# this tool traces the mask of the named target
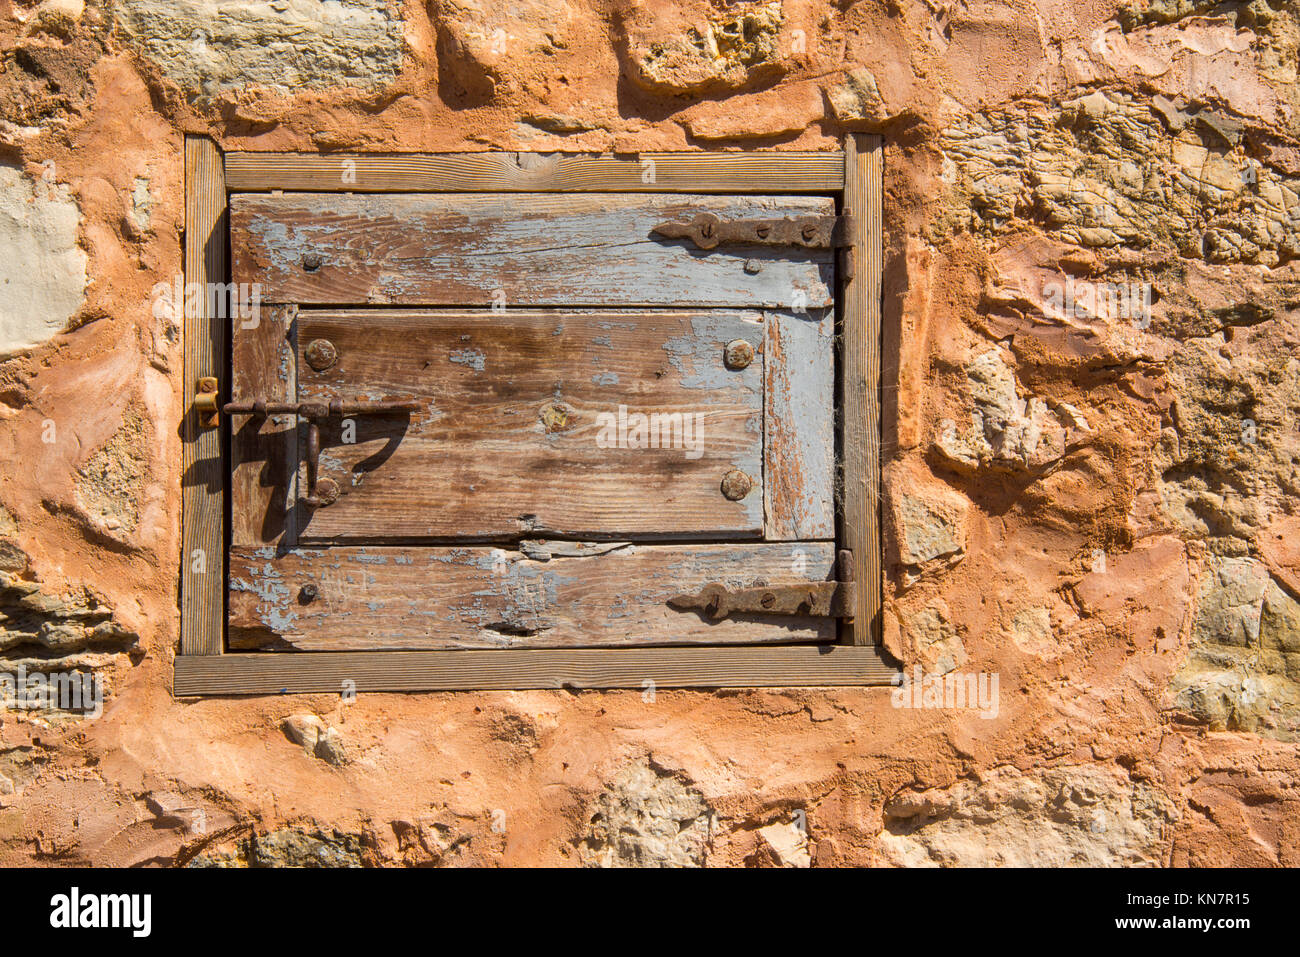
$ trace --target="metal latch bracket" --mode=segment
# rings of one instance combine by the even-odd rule
[[[218,381],[215,377],[200,377],[197,382],[193,405],[197,418],[197,422],[200,428],[213,428],[219,426]]]

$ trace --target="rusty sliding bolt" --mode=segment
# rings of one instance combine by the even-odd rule
[[[306,442],[307,494],[301,497],[302,504],[312,508],[326,506],[336,501],[340,493],[339,484],[328,478],[318,478],[320,449],[320,425],[324,420],[360,415],[410,414],[422,408],[422,403],[412,400],[387,402],[383,401],[345,402],[339,400],[292,402],[272,402],[261,399],[228,403],[222,409],[227,415],[240,414],[263,418],[269,415],[290,414],[305,418],[308,422]]]

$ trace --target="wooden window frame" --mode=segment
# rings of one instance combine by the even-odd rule
[[[880,477],[880,333],[882,253],[882,143],[878,136],[851,133],[837,152],[646,153],[628,156],[483,152],[452,154],[303,154],[223,152],[209,137],[185,138],[185,281],[200,284],[229,281],[227,205],[232,192],[614,192],[817,194],[835,196],[853,214],[852,277],[840,294],[838,371],[839,441],[844,483],[838,522],[838,543],[851,550],[860,601],[854,617],[843,622],[838,644],[822,645],[270,653],[225,652],[226,581],[225,490],[229,482],[220,429],[200,429],[193,403],[199,378],[217,377],[226,393],[226,322],[209,315],[210,297],[183,324],[185,418],[182,429],[182,552],[180,570],[181,640],[174,668],[175,697],[355,691],[514,690],[551,688],[698,688],[889,685],[898,674],[878,653],[881,602]]]

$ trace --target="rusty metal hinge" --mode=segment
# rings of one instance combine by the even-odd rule
[[[854,225],[851,213],[846,210],[842,215],[724,220],[712,213],[700,212],[687,222],[666,221],[655,226],[651,232],[672,239],[686,239],[702,250],[711,250],[721,245],[793,246],[803,248],[826,249],[851,246]]]
[[[695,610],[716,620],[736,614],[828,617],[852,619],[857,600],[857,585],[852,579],[851,551],[841,550],[838,556],[839,581],[756,586],[744,588],[732,588],[717,582],[706,585],[697,592],[678,595],[668,600],[669,606],[679,610]]]
[[[221,409],[227,414],[242,414],[262,418],[271,415],[290,414],[305,418],[308,422],[306,442],[307,492],[300,500],[309,507],[322,507],[336,502],[341,492],[338,483],[328,478],[318,478],[320,450],[320,423],[329,418],[362,415],[406,414],[417,411],[423,406],[419,401],[389,401],[344,402],[338,401],[269,402],[262,399],[228,403]]]

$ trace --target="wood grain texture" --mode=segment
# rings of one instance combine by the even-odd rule
[[[630,156],[496,152],[449,154],[285,154],[234,152],[226,156],[226,175],[231,191],[391,192],[538,191],[799,193],[837,191],[844,186],[843,154],[836,152],[771,152],[659,153]]]
[[[762,537],[762,362],[741,370],[727,369],[722,358],[727,342],[742,338],[761,346],[762,314],[715,311],[600,312],[515,310],[492,312],[302,310],[297,321],[300,350],[319,338],[333,342],[339,357],[336,365],[316,373],[301,355],[297,366],[301,399],[419,400],[426,409],[413,415],[354,417],[355,443],[345,445],[342,419],[322,427],[321,475],[337,481],[344,492],[335,504],[304,513],[299,522],[299,542],[509,538],[542,533],[559,536]],[[724,498],[719,483],[732,468],[752,476],[754,489],[740,502]],[[638,415],[652,428],[637,432]]]
[[[289,415],[261,417],[235,415],[230,417],[231,439],[231,544],[241,546],[294,542],[292,520],[295,514],[297,466],[297,416]],[[296,391],[296,354],[293,335],[296,306],[280,305],[261,309],[255,325],[235,319],[232,324],[231,401],[295,401]]]
[[[198,380],[202,377],[225,377],[225,322],[217,316],[216,297],[208,294],[210,283],[226,282],[226,199],[222,158],[216,145],[206,137],[185,137],[185,277],[187,288],[204,290],[203,296],[185,297],[183,335],[182,506],[181,527],[182,547],[180,585],[181,613],[181,655],[218,655],[222,653],[224,573],[224,473],[220,428],[200,428],[193,406]]]
[[[844,207],[856,216],[855,246],[856,266],[854,278],[844,289],[841,367],[843,414],[842,436],[844,497],[841,542],[853,552],[854,580],[859,583],[859,610],[852,623],[845,626],[845,639],[855,645],[866,645],[878,641],[882,589],[879,508],[880,470],[880,344],[882,253],[882,193],[883,153],[879,137],[851,133],[846,139]]]
[[[494,690],[627,688],[632,689],[843,686],[891,685],[898,673],[884,662],[874,648],[830,644],[759,647],[605,649],[538,649],[490,651],[344,652],[295,655],[272,654],[231,654],[220,658],[182,657],[176,660],[173,692],[176,697],[310,693]]]
[[[688,219],[705,209],[725,218],[796,216],[833,213],[832,200],[812,197],[565,195],[514,195],[469,193],[456,195],[237,194],[232,197],[231,238],[234,276],[240,281],[261,283],[263,301],[337,305],[360,304],[483,306],[679,306],[817,308],[832,305],[832,256],[830,250],[735,246],[703,252],[686,241],[654,237],[652,227],[666,220]]]
[[[737,545],[628,545],[599,555],[532,560],[519,551],[485,547],[362,547],[301,548],[277,557],[275,549],[231,549],[229,642],[232,649],[317,651],[529,647],[594,647],[835,641],[834,619],[796,616],[748,616],[715,620],[667,606],[668,599],[717,581],[737,587],[833,579],[833,543]],[[304,602],[302,588],[314,586],[316,597]]]
[[[772,541],[834,538],[834,398],[833,313],[826,309],[800,314],[771,312],[765,318],[764,362],[765,366],[764,453],[765,539]]]

